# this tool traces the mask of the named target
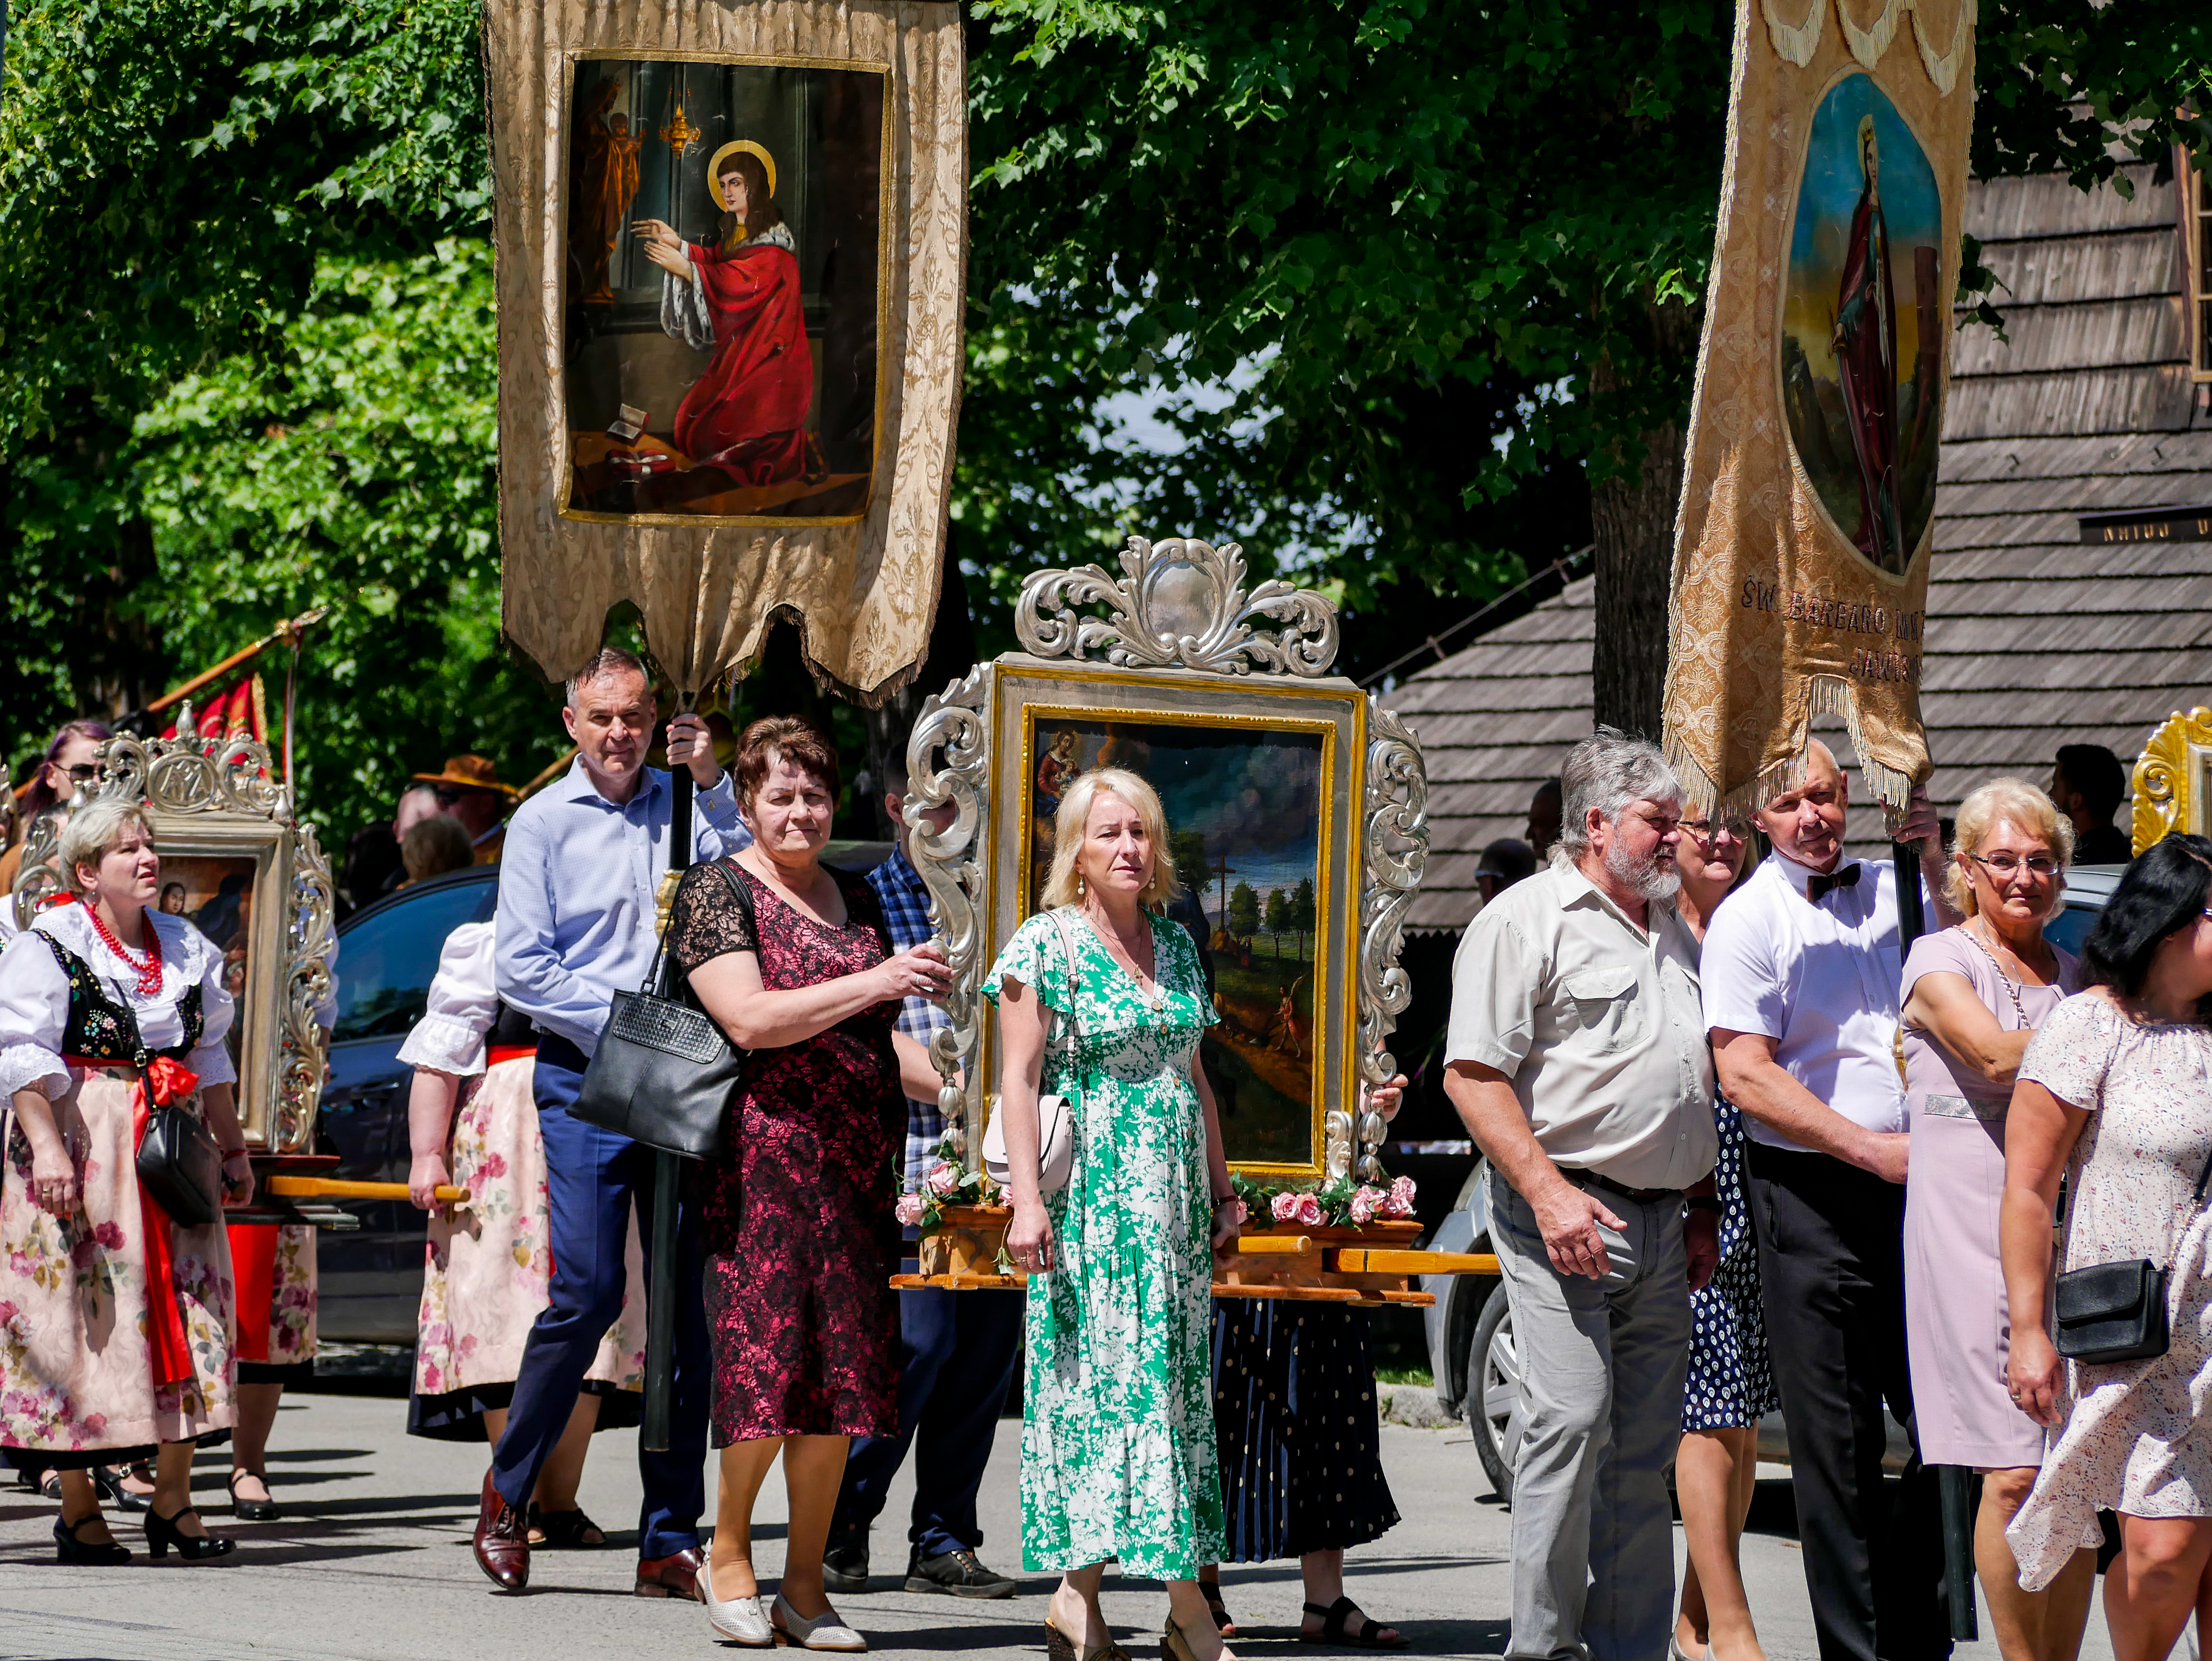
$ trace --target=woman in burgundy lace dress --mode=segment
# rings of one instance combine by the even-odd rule
[[[695,868],[680,883],[670,922],[669,946],[699,1002],[750,1055],[727,1161],[704,1171],[708,1264],[705,1293],[714,1360],[712,1427],[722,1454],[719,1513],[708,1573],[700,1579],[715,1633],[741,1644],[769,1645],[777,1633],[804,1648],[851,1651],[866,1647],[828,1604],[821,1563],[850,1438],[896,1433],[898,1322],[889,1281],[899,1253],[892,1174],[908,1094],[934,1093],[939,1081],[921,1047],[892,1029],[905,995],[944,996],[951,972],[934,944],[893,953],[874,891],[865,880],[820,866],[838,787],[836,753],[817,729],[795,718],[757,721],[741,737],[733,771],[753,844],[738,855]],[[783,1455],[790,1515],[784,1574],[771,1610],[763,1609],[751,1560],[750,1523],[754,1499],[779,1449]]]

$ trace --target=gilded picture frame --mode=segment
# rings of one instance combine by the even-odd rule
[[[130,800],[144,810],[163,868],[156,904],[189,917],[224,957],[226,984],[238,1004],[230,1047],[238,1078],[235,1109],[249,1147],[258,1154],[307,1152],[327,1064],[327,1031],[319,1014],[331,999],[336,943],[332,879],[312,826],[294,821],[289,792],[276,779],[267,747],[246,739],[141,739],[124,735],[102,745],[96,757],[101,776],[89,788],[99,799]],[[18,926],[25,928],[64,885],[57,865],[58,820],[44,817],[33,826],[11,900]],[[190,730],[189,705],[179,730]]]
[[[1099,568],[1035,573],[1024,586],[1016,626],[1027,651],[1001,655],[926,703],[908,747],[911,846],[956,976],[951,1026],[935,1044],[951,1134],[972,1165],[997,1094],[995,1031],[980,986],[998,952],[1037,904],[1057,784],[1092,765],[1127,765],[1154,784],[1168,812],[1169,849],[1186,891],[1165,913],[1193,932],[1218,1019],[1203,1053],[1232,1167],[1266,1181],[1322,1181],[1374,1172],[1384,1127],[1364,1105],[1365,1087],[1395,1071],[1383,1044],[1410,990],[1396,961],[1405,916],[1426,855],[1425,779],[1411,733],[1353,682],[1326,673],[1336,649],[1334,608],[1323,595],[1273,582],[1246,592],[1241,552],[1193,540],[1131,540],[1118,579]],[[935,834],[921,815],[949,802],[953,823]],[[1104,619],[1072,609],[1095,603],[1111,609]]]
[[[2173,830],[2202,836],[2212,824],[2212,709],[2202,706],[2175,712],[2150,734],[2132,770],[2131,849],[2138,856]]]

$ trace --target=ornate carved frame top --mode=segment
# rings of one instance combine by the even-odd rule
[[[2174,713],[2152,733],[2133,768],[2132,851],[2138,855],[2174,829],[2202,836],[2212,824],[2212,709],[2200,707]]]
[[[1194,691],[1234,692],[1238,676],[1326,686],[1364,706],[1365,754],[1358,759],[1351,858],[1358,881],[1351,1032],[1360,1080],[1380,1084],[1397,1069],[1383,1046],[1410,997],[1410,982],[1398,964],[1405,920],[1427,857],[1426,782],[1418,743],[1397,716],[1349,682],[1326,678],[1339,644],[1334,605],[1326,595],[1273,580],[1249,591],[1241,550],[1182,538],[1154,543],[1133,536],[1120,558],[1121,578],[1098,567],[1035,572],[1025,581],[1017,609],[1017,634],[1028,651],[981,665],[924,703],[908,748],[910,788],[905,812],[914,861],[933,895],[932,917],[955,970],[948,1027],[935,1037],[932,1055],[945,1082],[939,1098],[955,1144],[975,1165],[981,1150],[966,1128],[983,1099],[981,987],[988,966],[990,872],[1017,861],[1015,850],[992,848],[992,736],[1001,674],[1094,661],[1114,669],[1189,671]],[[1376,1175],[1384,1122],[1325,1084],[1323,1176]],[[949,803],[955,815],[944,830],[932,830],[927,815]],[[1085,605],[1105,607],[1105,618],[1077,612]],[[1279,630],[1255,627],[1255,618],[1280,623]]]
[[[319,1016],[333,995],[331,964],[336,951],[332,878],[312,826],[294,822],[289,790],[277,779],[267,747],[247,739],[142,739],[125,735],[103,744],[95,758],[103,771],[95,794],[143,805],[159,850],[191,854],[252,855],[256,861],[257,938],[278,948],[250,952],[240,1014],[246,1045],[238,1113],[250,1141],[269,1152],[295,1153],[309,1147],[325,1068],[329,1033]],[[55,864],[60,822],[43,816],[31,828],[11,901],[18,927],[28,927],[39,907],[64,885]],[[193,725],[189,704],[178,723],[181,733]],[[263,924],[258,915],[266,905],[281,919]]]

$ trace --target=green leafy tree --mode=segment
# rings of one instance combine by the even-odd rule
[[[1283,934],[1291,931],[1289,921],[1290,901],[1285,891],[1279,887],[1269,890],[1266,901],[1264,928],[1273,939],[1276,958],[1279,961],[1281,956],[1280,941]]]
[[[1224,927],[1231,936],[1249,942],[1259,930],[1261,920],[1260,902],[1256,892],[1247,881],[1239,880],[1231,891]]]
[[[1305,937],[1316,931],[1317,922],[1315,885],[1311,877],[1302,877],[1291,893],[1285,906],[1284,919],[1286,929],[1298,937],[1297,956],[1303,962],[1306,954]]]

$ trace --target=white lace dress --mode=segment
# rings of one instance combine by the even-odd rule
[[[2143,1257],[2173,1262],[2168,1286],[2171,1343],[2166,1355],[2138,1362],[2067,1366],[2069,1415],[2045,1457],[2034,1489],[2007,1530],[2027,1589],[2046,1586],[2078,1548],[2099,1543],[2099,1509],[2155,1518],[2212,1516],[2212,1421],[2206,1414],[2212,1382],[2212,1212],[2191,1210],[2193,1191],[2212,1147],[2212,1034],[2201,1025],[2133,1022],[2099,992],[2067,998],[2032,1039],[2017,1076],[2042,1084],[2061,1100],[2091,1114],[2069,1165],[2064,1269]]]

